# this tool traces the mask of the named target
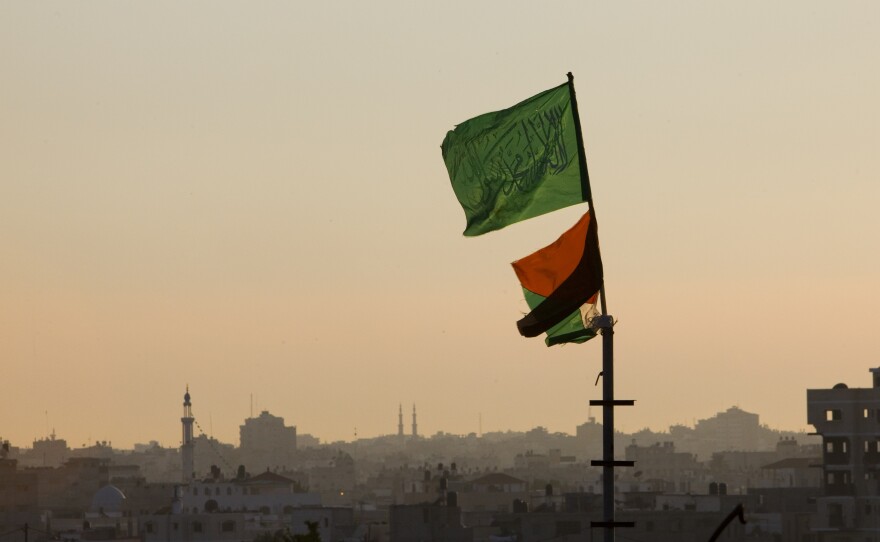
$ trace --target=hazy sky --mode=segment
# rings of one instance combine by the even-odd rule
[[[806,388],[870,385],[868,367],[880,365],[876,336],[880,303],[880,35],[878,2],[378,2],[63,2],[0,2],[0,359],[3,365],[0,435],[23,447],[53,428],[74,447],[100,438],[121,447],[153,438],[169,446],[179,445],[182,394],[188,382],[200,426],[234,444],[251,400],[306,432],[331,440],[396,432],[398,403],[417,404],[422,433],[477,431],[481,413],[484,430],[546,428],[573,433],[602,389],[592,385],[602,362],[600,342],[546,349],[542,340],[518,337],[515,322],[527,308],[510,262],[552,241],[586,210],[580,205],[477,238],[463,238],[464,215],[451,190],[439,147],[447,130],[472,116],[505,107],[565,81],[566,71],[574,72],[599,223],[610,312],[619,320],[615,337],[618,397],[638,402],[617,414],[619,429],[665,429],[738,405],[775,428],[806,429]]]

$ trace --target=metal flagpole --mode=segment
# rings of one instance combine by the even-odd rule
[[[594,320],[594,325],[598,327],[602,336],[603,354],[602,370],[603,386],[602,400],[590,400],[590,406],[603,406],[603,459],[590,461],[592,466],[601,466],[603,474],[603,521],[591,521],[591,527],[604,528],[604,542],[615,542],[615,527],[634,527],[635,522],[620,522],[615,520],[614,485],[614,467],[634,466],[634,461],[614,461],[614,406],[634,406],[634,400],[614,400],[613,328],[614,319],[607,311],[607,304],[603,279],[600,289],[601,315]],[[596,214],[590,186],[584,145],[573,80],[573,74],[567,74],[579,153],[579,161],[583,198],[588,202],[595,225]]]

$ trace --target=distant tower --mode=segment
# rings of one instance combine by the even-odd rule
[[[417,437],[418,435],[417,428],[416,407],[414,403],[413,405],[412,420],[412,437]]]
[[[398,419],[399,417],[398,428],[398,436],[403,438],[404,434],[404,426],[402,408],[402,404],[400,404],[399,407],[399,414]]]
[[[189,395],[188,385],[184,396],[182,424],[182,444],[181,448],[182,466],[182,479],[185,484],[191,482],[195,475],[194,460],[193,426],[194,420],[191,409],[190,394]]]

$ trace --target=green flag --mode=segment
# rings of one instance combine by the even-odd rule
[[[575,121],[573,116],[569,82],[525,100],[509,109],[481,115],[464,122],[448,133],[441,146],[443,157],[456,195],[465,212],[468,223],[463,235],[474,236],[500,229],[511,224],[589,200],[589,185],[582,186]]]

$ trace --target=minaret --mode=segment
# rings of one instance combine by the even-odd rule
[[[194,459],[193,424],[195,419],[192,415],[189,390],[188,385],[184,396],[182,424],[182,444],[181,448],[182,468],[182,479],[184,483],[190,483],[195,476]]]
[[[403,417],[402,408],[402,404],[403,403],[399,404],[399,411],[398,436],[403,438],[404,434],[404,428]]]
[[[412,422],[412,437],[417,437],[418,435],[417,430],[416,411],[416,407],[414,403],[413,405]]]

